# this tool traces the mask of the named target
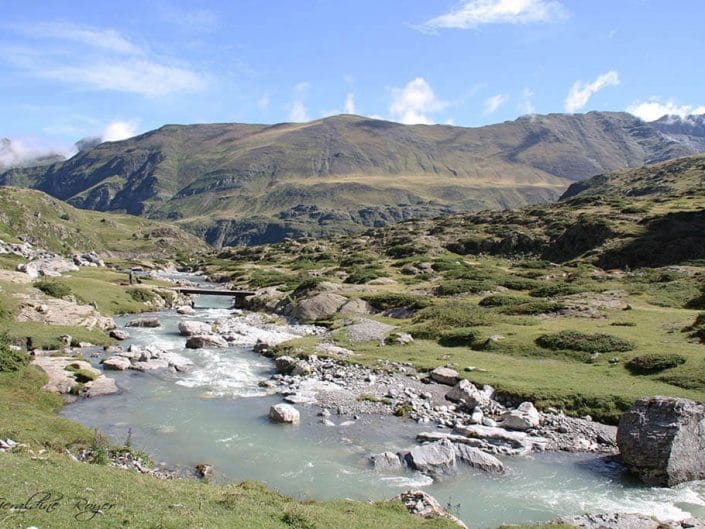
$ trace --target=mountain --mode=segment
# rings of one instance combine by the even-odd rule
[[[564,200],[578,196],[605,196],[616,195],[628,197],[649,197],[653,198],[668,196],[705,196],[705,155],[695,155],[634,169],[627,169],[606,174],[597,175],[584,181],[572,184],[560,198]]]
[[[698,152],[705,136],[697,127],[680,129],[667,122],[646,123],[626,113],[593,112],[574,115],[556,114],[522,117],[514,121],[476,128],[435,125],[406,125],[351,115],[336,116],[307,123],[286,123],[268,126],[241,124],[169,125],[125,141],[104,143],[82,151],[70,159],[47,167],[14,169],[0,175],[0,184],[34,187],[81,208],[122,212],[173,221],[217,246],[272,242],[288,237],[319,236],[351,232],[366,226],[379,226],[412,218],[436,216],[454,212],[507,208],[555,200],[570,183],[619,168],[636,167]]]
[[[209,248],[203,241],[177,227],[147,219],[128,215],[81,210],[39,191],[10,187],[0,187],[0,240],[7,242],[29,241],[38,247],[65,254],[75,252],[96,251],[101,254],[128,258],[139,257],[172,257],[178,254],[194,254],[200,251],[205,251]]]

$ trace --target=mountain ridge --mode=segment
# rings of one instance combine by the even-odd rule
[[[697,127],[675,128],[673,123],[646,123],[626,113],[592,112],[585,114],[556,114],[527,116],[499,124],[470,128],[441,125],[405,125],[353,115],[340,115],[304,123],[167,125],[128,140],[101,144],[81,152],[68,160],[45,167],[13,169],[0,175],[0,183],[36,188],[84,209],[126,212],[151,218],[171,220],[215,245],[270,243],[286,237],[323,236],[420,217],[491,208],[500,209],[556,200],[570,183],[616,169],[657,162],[705,150],[705,131]]]

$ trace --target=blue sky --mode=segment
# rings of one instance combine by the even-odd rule
[[[120,139],[170,123],[303,121],[346,112],[411,123],[445,123],[474,126],[514,119],[521,114],[599,110],[628,110],[649,121],[665,114],[705,113],[705,68],[699,66],[705,50],[705,2],[694,0],[385,0],[175,1],[29,0],[4,3],[0,28],[0,137],[8,137],[32,150],[52,146],[67,149],[80,138],[90,136]]]

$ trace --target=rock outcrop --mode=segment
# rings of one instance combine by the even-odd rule
[[[336,314],[342,306],[348,302],[348,298],[333,292],[322,292],[312,297],[300,300],[296,305],[293,312],[293,316],[297,319],[304,322],[310,322],[328,318]]]
[[[617,443],[625,465],[645,483],[658,486],[671,486],[687,481],[705,479],[705,404],[685,399],[658,396],[642,398],[629,410],[622,415],[617,431]]]

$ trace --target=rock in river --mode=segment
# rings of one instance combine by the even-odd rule
[[[128,339],[130,336],[128,332],[123,330],[118,329],[114,329],[110,331],[109,336],[115,339],[120,341]]]
[[[205,335],[212,333],[212,326],[206,322],[194,321],[181,321],[178,326],[179,332],[182,336]]]
[[[298,410],[289,404],[282,403],[271,406],[268,417],[271,421],[277,423],[298,424],[300,421],[300,414]]]
[[[227,347],[228,345],[227,341],[219,335],[213,334],[205,334],[201,335],[197,335],[189,337],[185,344],[185,348],[194,349],[216,347]]]
[[[401,461],[397,454],[388,451],[380,453],[373,454],[368,457],[374,469],[380,471],[394,471],[399,470],[403,467]]]
[[[140,318],[129,321],[126,325],[128,327],[157,328],[161,326],[159,319],[156,317],[150,317],[148,318]]]
[[[113,356],[106,359],[102,362],[103,368],[107,370],[126,370],[130,368],[132,364],[130,360],[122,356]]]
[[[647,484],[661,486],[673,486],[681,482],[705,479],[705,404],[685,399],[658,396],[641,398],[633,407],[623,414],[620,420],[617,435],[617,443],[624,462],[631,472],[637,475]]]
[[[456,468],[456,454],[452,443],[448,439],[444,439],[438,442],[429,443],[413,447],[408,453],[404,454],[404,458],[412,468],[424,473],[437,476],[437,475],[450,474],[454,472]]]

